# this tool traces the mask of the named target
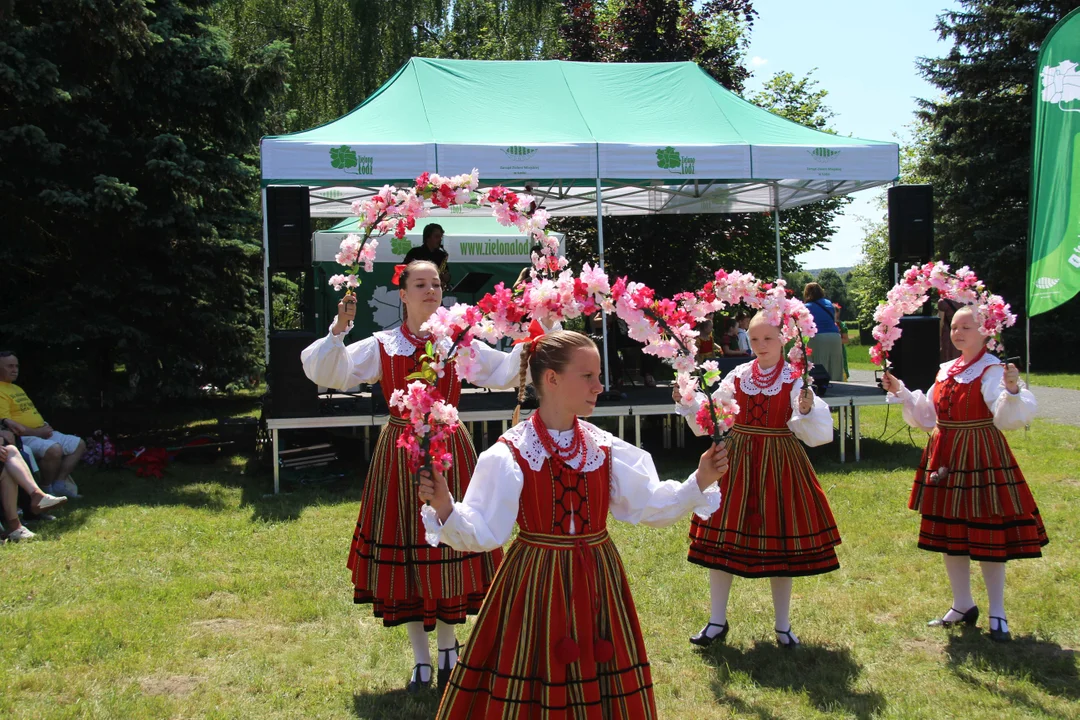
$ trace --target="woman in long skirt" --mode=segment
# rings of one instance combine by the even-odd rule
[[[501,549],[494,548],[489,552],[460,552],[444,545],[432,548],[424,542],[415,482],[407,467],[405,451],[396,444],[408,422],[392,407],[390,421],[381,431],[368,471],[347,564],[354,586],[354,603],[372,605],[374,614],[386,626],[406,625],[416,661],[408,687],[412,693],[431,684],[432,671],[427,632],[437,629],[439,683],[443,686],[457,658],[457,644],[453,626],[464,622],[467,615],[477,613],[501,559]],[[355,309],[355,296],[346,296],[339,308],[339,314],[328,335],[309,346],[301,353],[306,376],[322,386],[343,389],[362,383],[380,382],[387,403],[394,390],[408,387],[407,377],[418,370],[428,337],[420,334],[421,326],[442,303],[442,290],[438,269],[428,261],[416,261],[407,265],[398,278],[405,317],[402,325],[345,347],[343,340]],[[478,357],[477,384],[497,388],[511,387],[517,382],[520,349],[507,355],[477,341],[473,345]],[[477,458],[470,437],[460,426],[449,443],[454,463],[447,476],[453,496],[463,498]],[[462,385],[451,362],[438,382],[438,391],[451,403],[457,405]]]

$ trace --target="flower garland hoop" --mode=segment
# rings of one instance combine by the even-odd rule
[[[470,174],[445,178],[424,172],[408,190],[386,185],[372,198],[354,203],[353,212],[360,217],[361,234],[344,238],[336,260],[348,270],[329,279],[335,289],[358,287],[360,269],[371,272],[378,237],[392,231],[399,239],[428,213],[427,202],[444,209],[453,205],[492,206],[492,213],[503,225],[515,225],[538,244],[529,279],[513,290],[500,283],[473,306],[462,304],[438,308],[421,328],[432,335],[420,371],[407,378],[414,381],[404,390],[395,391],[390,404],[408,414],[409,425],[397,443],[408,451],[410,468],[415,471],[426,464],[446,465],[445,441],[458,422],[457,412],[433,388],[452,360],[461,379],[472,380],[478,363],[471,342],[476,338],[494,343],[504,337],[525,338],[530,319],[551,323],[603,311],[612,312],[626,322],[631,338],[645,344],[643,351],[661,358],[674,367],[683,404],[691,405],[700,390],[706,398],[698,412],[698,421],[717,441],[732,424],[739,407],[732,401],[713,400],[711,390],[721,377],[716,362],[695,363],[697,331],[693,327],[714,312],[743,303],[764,313],[768,322],[780,329],[783,342],[796,341],[787,358],[806,379],[811,365],[806,344],[817,331],[812,316],[802,302],[789,296],[783,280],[763,283],[750,274],[720,270],[700,289],[657,300],[653,289],[622,277],[612,284],[603,269],[586,263],[577,275],[567,268],[567,259],[558,254],[559,242],[547,233],[548,214],[532,196],[497,187],[478,193],[479,178],[476,169]]]
[[[939,261],[921,265],[914,265],[905,272],[900,282],[888,291],[886,301],[879,304],[874,313],[877,324],[871,333],[877,342],[870,350],[870,361],[883,369],[889,369],[888,354],[901,335],[900,320],[903,316],[915,313],[927,302],[931,291],[935,291],[941,298],[955,301],[973,308],[979,333],[989,339],[987,349],[992,352],[1002,349],[1001,335],[1004,329],[1015,324],[1016,316],[1000,296],[990,294],[981,280],[966,265],[953,272],[948,264]]]

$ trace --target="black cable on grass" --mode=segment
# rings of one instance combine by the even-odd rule
[[[911,427],[905,424],[903,425],[886,438],[885,434],[888,430],[888,426],[891,409],[891,404],[886,404],[886,416],[885,425],[882,432],[876,440],[888,442],[895,437],[906,428],[909,435],[909,443],[914,447],[921,447],[921,445],[914,440]]]
[[[889,416],[891,411],[891,404],[887,403],[886,406],[886,416],[885,425],[881,434],[876,440],[881,440],[884,436],[888,429]]]

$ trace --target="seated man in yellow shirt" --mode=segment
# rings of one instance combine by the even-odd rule
[[[19,367],[17,357],[11,351],[0,351],[0,423],[21,437],[24,448],[32,452],[40,467],[42,478],[41,485],[48,493],[54,482],[68,478],[87,449],[81,438],[54,431],[42,417],[24,391],[13,382],[18,379]]]

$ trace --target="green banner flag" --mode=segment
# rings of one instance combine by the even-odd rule
[[[1059,22],[1047,36],[1038,58],[1036,83],[1034,89],[1034,110],[1028,280],[1028,317],[1048,311],[1068,301],[1080,291],[1080,10],[1074,10]]]

